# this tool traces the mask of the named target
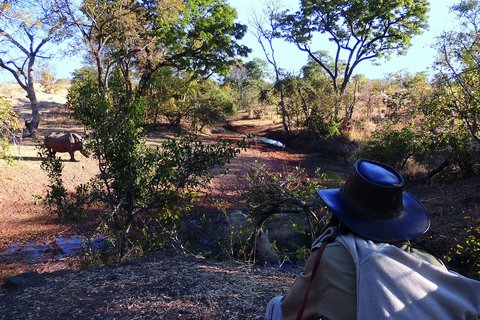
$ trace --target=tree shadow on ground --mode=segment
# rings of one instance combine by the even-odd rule
[[[16,161],[41,161],[44,159],[40,157],[28,156],[12,156],[11,158]]]

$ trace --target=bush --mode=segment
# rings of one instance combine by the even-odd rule
[[[203,80],[195,79],[191,74],[176,72],[173,68],[167,67],[159,69],[157,74],[149,81],[149,89],[144,98],[146,102],[144,110],[145,116],[145,122],[151,121],[155,124],[159,116],[162,116],[168,120],[170,124],[177,127],[181,126],[184,122],[190,124],[190,128],[194,131],[200,131],[206,126],[212,125],[225,120],[229,116],[235,114],[236,110],[232,97],[228,87],[218,85],[215,81],[209,79]]]
[[[444,160],[451,165],[456,165],[458,168],[462,176],[467,177],[480,173],[480,144],[472,139],[470,134],[460,128],[456,128],[461,130],[443,132],[437,139],[435,145],[437,153],[441,154]]]
[[[226,121],[227,117],[236,113],[236,110],[231,98],[228,94],[225,88],[223,88],[210,81],[211,82],[204,82],[201,86],[200,92],[195,95],[190,103],[193,105],[192,111],[190,117],[192,130],[201,131],[205,126],[209,126]]]
[[[9,158],[9,148],[11,140],[16,141],[16,131],[20,129],[18,118],[16,114],[13,110],[10,103],[6,100],[0,97],[0,159]]]
[[[120,86],[113,86],[109,89],[98,89],[90,73],[86,72],[75,78],[68,96],[68,105],[91,133],[89,147],[98,161],[100,174],[92,180],[81,196],[85,202],[102,210],[97,215],[96,222],[99,232],[109,237],[109,241],[112,245],[112,253],[118,261],[128,255],[146,254],[155,250],[168,247],[177,249],[182,247],[177,237],[182,215],[190,210],[199,193],[200,188],[205,187],[211,177],[211,169],[228,163],[240,150],[241,144],[236,146],[226,141],[207,144],[190,135],[176,137],[168,140],[156,147],[147,145],[143,130],[145,99],[128,97],[121,93]]]
[[[466,233],[467,235],[464,241],[456,244],[455,247],[451,248],[450,253],[446,258],[448,262],[457,266],[459,266],[464,270],[460,270],[464,274],[469,277],[476,279],[480,279],[480,226],[476,225],[468,228]]]
[[[41,167],[47,174],[50,182],[47,186],[47,193],[43,199],[45,206],[59,218],[69,222],[81,222],[85,215],[84,207],[87,201],[87,187],[84,185],[80,185],[76,187],[76,192],[72,194],[68,192],[64,185],[62,177],[63,171],[63,164],[60,158],[55,156],[51,153],[43,145],[39,147],[39,155],[42,159]]]
[[[418,160],[423,158],[425,151],[425,146],[424,142],[425,136],[423,136],[412,126],[406,126],[401,129],[396,129],[394,123],[389,122],[381,127],[381,129],[374,132],[371,139],[360,149],[358,155],[361,157],[367,158],[388,164],[394,167],[404,167],[408,159],[412,157],[416,158]]]
[[[273,248],[280,250],[283,257],[288,260],[293,260],[306,256],[301,254],[324,227],[328,219],[316,191],[328,176],[318,171],[314,178],[308,178],[304,170],[297,168],[293,171],[282,173],[270,173],[265,166],[255,164],[248,174],[247,179],[249,187],[241,196],[244,206],[244,210],[248,213],[247,224],[243,226],[240,233],[234,229],[231,235],[233,248],[230,252],[235,252],[238,258],[249,260],[253,259],[255,255],[256,244],[261,236],[270,230],[270,237],[274,242]],[[288,233],[288,240],[285,242],[283,231]]]

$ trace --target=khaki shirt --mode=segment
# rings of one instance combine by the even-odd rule
[[[332,320],[343,320],[356,319],[356,273],[353,260],[348,252],[343,245],[337,242],[334,242],[327,245],[323,253],[320,264],[311,286],[306,307],[302,319],[318,319],[322,317]],[[305,292],[307,290],[314,263],[317,250],[314,250],[305,264],[304,270],[296,279],[293,285],[283,299],[281,306],[284,320],[296,319],[298,311],[302,304]],[[403,250],[412,254],[421,259],[446,269],[441,261],[426,252],[422,250],[412,248],[407,242],[399,247]]]

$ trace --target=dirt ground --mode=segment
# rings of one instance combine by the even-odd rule
[[[13,244],[25,244],[31,242],[50,244],[57,238],[72,235],[75,231],[68,225],[62,224],[57,218],[47,211],[41,202],[47,191],[48,178],[45,172],[40,168],[41,160],[38,147],[42,142],[44,136],[53,131],[64,132],[74,132],[83,135],[83,127],[70,118],[64,106],[67,90],[62,90],[53,94],[47,94],[39,91],[38,97],[41,107],[42,122],[39,131],[38,139],[24,138],[10,148],[14,161],[10,163],[0,159],[0,253]],[[210,196],[219,195],[224,198],[233,197],[238,193],[239,177],[256,162],[264,164],[273,171],[281,171],[298,166],[305,166],[312,170],[316,160],[310,155],[295,153],[259,142],[246,149],[228,165],[229,173],[214,179],[208,192]],[[94,158],[86,158],[78,152],[74,155],[79,162],[70,162],[68,153],[59,154],[64,161],[63,178],[67,189],[72,190],[76,185],[86,182],[97,173],[97,164]],[[68,263],[47,261],[35,264],[23,264],[18,261],[3,261],[0,267],[0,280],[21,272],[33,271],[46,272],[69,267]],[[22,123],[25,119],[29,119],[30,112],[28,102],[23,93],[12,83],[2,83],[0,87],[0,95],[10,100]],[[231,123],[241,134],[263,133],[278,126],[269,120],[239,120]],[[204,140],[211,140],[217,138],[238,138],[238,135],[222,132],[201,135]],[[159,143],[166,135],[154,131],[147,140],[151,143]]]
[[[37,141],[27,137],[19,140],[11,146],[10,152],[14,160],[10,163],[4,160],[0,160],[0,247],[4,247],[10,242],[23,242],[53,235],[60,235],[68,231],[68,227],[60,224],[45,209],[41,204],[41,200],[47,189],[48,178],[45,172],[40,168],[41,160],[37,146],[42,143],[44,136],[52,131],[67,132],[75,132],[82,134],[82,127],[69,117],[63,105],[66,100],[67,91],[64,89],[54,94],[46,94],[39,90],[38,97],[41,108],[42,121]],[[71,187],[79,183],[88,181],[96,172],[95,159],[87,159],[77,152],[76,157],[80,162],[64,162],[64,178],[67,185]],[[0,95],[11,101],[15,111],[19,114],[20,122],[29,119],[30,111],[27,99],[17,85],[10,83],[1,83],[0,88]],[[69,154],[58,154],[65,160],[69,159]]]

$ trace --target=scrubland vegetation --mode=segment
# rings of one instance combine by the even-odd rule
[[[119,263],[128,258],[147,255],[160,250],[182,252],[186,248],[180,236],[182,226],[218,167],[225,165],[250,144],[249,140],[206,142],[198,138],[215,126],[226,125],[241,114],[248,119],[264,118],[278,125],[269,134],[285,143],[288,149],[328,156],[348,165],[360,156],[395,165],[412,184],[436,184],[477,176],[480,172],[479,35],[475,24],[479,22],[480,2],[462,1],[452,9],[461,25],[461,31],[446,32],[438,40],[433,75],[396,72],[383,79],[369,79],[353,72],[362,61],[389,56],[408,49],[411,38],[426,28],[427,1],[397,1],[385,12],[375,12],[375,1],[365,1],[357,8],[339,6],[346,1],[309,1],[298,13],[283,12],[271,5],[252,25],[265,49],[266,58],[244,62],[250,49],[237,43],[245,34],[246,26],[235,21],[235,11],[223,0],[181,1],[83,1],[78,9],[70,1],[62,0],[52,8],[40,1],[51,15],[41,25],[29,24],[27,33],[43,32],[46,36],[64,30],[56,37],[45,36],[45,41],[75,41],[82,44],[89,64],[74,72],[65,106],[72,117],[81,123],[88,136],[88,147],[98,166],[98,174],[88,182],[68,191],[62,179],[63,162],[42,150],[42,167],[49,175],[48,190],[43,201],[60,219],[92,234],[97,233],[108,237],[108,254],[91,252],[92,262]],[[250,260],[255,258],[255,244],[266,221],[290,212],[306,217],[306,227],[292,222],[300,235],[310,240],[324,226],[326,213],[315,198],[315,189],[340,184],[342,178],[320,170],[315,173],[299,171],[272,174],[257,167],[247,171],[250,187],[242,192],[240,202],[249,215],[243,234],[231,233],[230,247],[224,249],[222,257]],[[451,238],[447,247],[441,249],[435,239],[426,239],[423,244],[440,254],[467,275],[478,278],[480,274],[480,216],[477,208],[467,216],[467,227]],[[275,62],[274,38],[282,38],[295,44],[311,58],[298,74],[288,74]],[[21,88],[27,91],[32,111],[32,121],[26,124],[33,137],[42,125],[33,86],[36,78],[17,64],[10,65],[2,57],[7,53],[0,50],[0,67],[12,69]],[[19,125],[8,99],[0,98],[0,134],[5,142],[0,145],[0,155],[8,158],[8,142],[18,135]],[[312,32],[328,33],[338,47],[339,55],[311,51]],[[25,16],[15,14],[27,2],[19,1],[19,6],[0,0],[0,17],[11,24],[23,22]],[[147,143],[147,135],[165,125],[177,135],[156,145]],[[52,75],[45,69],[37,78],[45,90],[56,91]],[[304,259],[307,247],[300,245],[288,259]],[[343,16],[337,22],[318,18],[322,15]],[[25,59],[33,69],[35,55],[30,54]],[[405,14],[391,20],[399,6]],[[341,22],[356,21],[354,30]],[[458,216],[450,219],[465,219],[459,207]],[[226,207],[217,201],[217,208]]]

